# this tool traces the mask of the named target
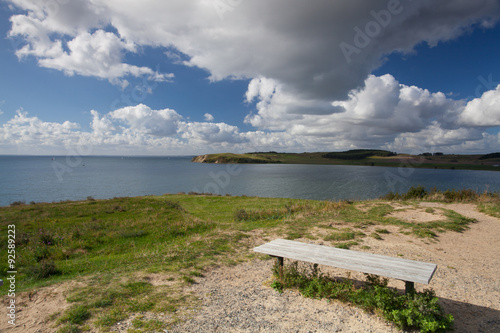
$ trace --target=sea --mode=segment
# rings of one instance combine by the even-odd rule
[[[429,190],[435,187],[441,190],[454,189],[472,189],[478,191],[500,192],[500,171],[483,171],[431,169],[413,168],[411,163],[403,162],[397,167],[282,164],[208,164],[191,162],[192,156],[133,157],[123,156],[0,156],[0,206],[6,206],[16,202],[56,202],[70,200],[83,200],[89,197],[96,199],[197,192],[227,195],[292,198],[324,200],[356,200],[375,199],[390,192],[405,192],[412,186],[422,185]]]

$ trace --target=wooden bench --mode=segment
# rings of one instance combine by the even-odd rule
[[[283,258],[287,258],[295,260],[324,265],[371,274],[397,279],[405,281],[405,293],[414,292],[414,283],[429,284],[437,267],[436,264],[428,263],[361,252],[336,248],[281,239],[277,239],[270,242],[254,248],[255,252],[266,254],[277,258],[280,265],[283,266]]]

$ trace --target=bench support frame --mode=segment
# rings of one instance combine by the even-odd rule
[[[411,294],[415,293],[415,289],[414,282],[409,281],[405,281],[405,294]]]
[[[351,270],[397,279],[405,282],[405,294],[415,293],[415,282],[428,284],[437,268],[436,264],[421,262],[366,253],[355,251],[334,248],[321,245],[307,244],[288,240],[278,239],[254,248],[254,251],[276,258],[278,267],[278,273],[281,279],[283,275],[284,258]]]
[[[408,281],[404,281],[405,283],[405,294],[411,294],[416,292],[414,282]],[[283,257],[275,256],[271,256],[273,255],[270,256],[276,258],[277,263],[279,268],[279,274],[280,278],[283,278],[284,259]]]

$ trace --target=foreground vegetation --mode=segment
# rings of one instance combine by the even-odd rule
[[[297,164],[319,164],[342,165],[383,166],[388,167],[403,167],[445,169],[484,170],[500,171],[500,153],[495,153],[483,155],[460,155],[435,153],[437,154],[425,153],[419,155],[397,154],[393,152],[382,150],[357,149],[343,152],[339,152],[289,153],[267,152],[258,152],[241,154],[225,153],[201,155],[193,158],[193,162],[208,163],[274,163]]]
[[[77,202],[16,204],[0,208],[0,249],[7,254],[9,225],[15,225],[16,243],[17,292],[28,291],[35,295],[40,287],[66,281],[75,282],[66,296],[71,308],[51,316],[56,332],[79,332],[97,328],[104,332],[133,314],[148,313],[152,316],[136,316],[134,320],[134,332],[147,332],[166,328],[180,320],[179,309],[196,306],[198,300],[184,291],[186,286],[203,276],[205,270],[212,265],[232,265],[256,256],[251,250],[256,244],[255,233],[268,240],[277,238],[322,240],[326,244],[343,248],[357,247],[370,249],[362,243],[366,237],[381,239],[392,231],[431,240],[437,238],[441,232],[466,230],[473,221],[447,209],[442,209],[443,220],[426,223],[412,223],[390,216],[394,209],[386,200],[366,202],[338,202],[266,198],[179,194],[171,195],[103,200],[89,200]],[[470,194],[454,197],[449,200],[469,200],[480,203],[485,212],[498,216],[500,209],[499,194]],[[409,205],[431,194],[417,187],[409,191],[418,195],[393,194],[392,200],[406,200]],[[0,275],[5,281],[5,274],[9,269],[5,258],[0,263]],[[6,295],[6,289],[1,289],[2,295]],[[155,282],[161,276],[161,283]],[[435,191],[435,199],[440,199]]]
[[[422,332],[445,332],[452,329],[454,319],[452,315],[445,315],[434,292],[430,289],[420,292],[411,293],[404,295],[400,294],[395,290],[387,287],[388,281],[377,276],[367,274],[367,283],[361,287],[356,287],[351,279],[338,279],[321,273],[317,264],[313,265],[309,270],[305,268],[300,269],[297,262],[280,268],[277,263],[273,270],[274,280],[271,285],[276,290],[281,293],[288,288],[298,289],[303,296],[318,299],[338,300],[355,305],[369,312],[376,312],[402,329],[416,329]]]

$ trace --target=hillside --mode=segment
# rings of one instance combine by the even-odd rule
[[[208,154],[197,156],[192,159],[193,162],[204,163],[272,163],[295,164],[318,164],[341,165],[354,165],[396,167],[428,168],[441,169],[488,170],[500,171],[500,153],[495,153],[483,155],[462,155],[454,154],[426,153],[418,155],[400,154],[383,150],[376,150],[358,149],[341,152],[286,153],[270,152],[256,152],[241,154],[228,153]]]

